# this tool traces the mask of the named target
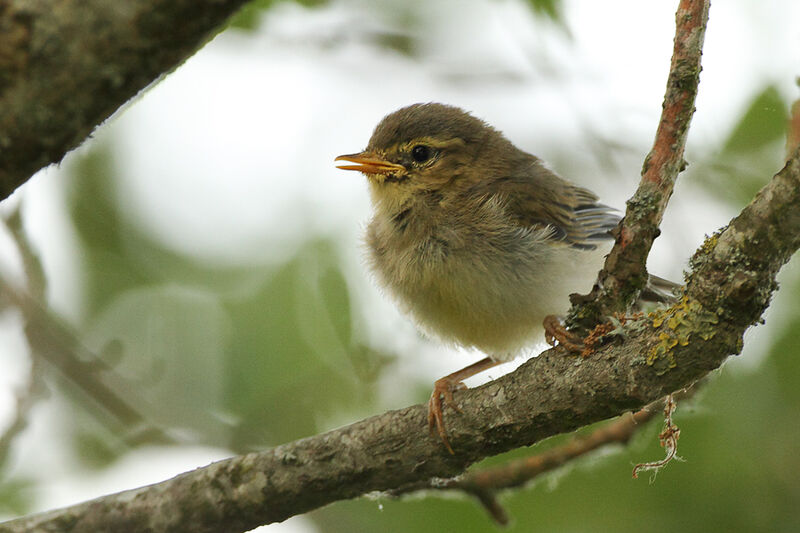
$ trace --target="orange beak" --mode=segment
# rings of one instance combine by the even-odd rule
[[[404,166],[392,163],[383,160],[365,152],[360,153],[336,156],[335,161],[346,161],[356,163],[355,165],[338,165],[337,168],[345,170],[350,170],[359,171],[366,174],[375,174],[388,175],[406,171]]]

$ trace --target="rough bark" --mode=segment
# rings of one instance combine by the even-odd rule
[[[66,152],[80,144],[97,126],[127,101],[164,73],[174,68],[205,42],[245,0],[0,0],[0,200],[7,197],[34,173],[48,164],[60,161]]]
[[[679,173],[687,166],[683,156],[698,90],[702,52],[709,11],[709,0],[681,0],[676,13],[676,28],[673,52],[661,116],[652,148],[644,161],[639,188],[628,202],[625,217],[615,231],[616,242],[598,276],[598,282],[588,296],[572,295],[573,308],[569,312],[567,324],[584,334],[607,316],[627,312],[647,283],[646,261],[654,241],[660,233],[659,227]]]

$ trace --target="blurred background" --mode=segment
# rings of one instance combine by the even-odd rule
[[[340,0],[302,2],[255,0],[197,54],[124,107],[60,165],[45,169],[0,207],[0,284],[0,517],[8,518],[154,482],[234,454],[263,449],[427,399],[433,380],[481,358],[481,354],[444,348],[421,336],[372,283],[364,265],[361,234],[371,212],[362,176],[335,170],[333,157],[363,149],[377,121],[394,109],[414,102],[439,101],[464,107],[506,133],[516,145],[545,159],[562,176],[597,191],[606,203],[622,208],[634,189],[657,125],[672,46],[676,2],[561,0],[392,1]],[[630,478],[632,464],[660,458],[660,420],[645,427],[629,446],[602,450],[502,498],[514,520],[510,531],[800,531],[800,422],[800,287],[796,257],[781,273],[781,286],[763,324],[747,333],[743,355],[731,359],[691,402],[677,407],[681,458],[654,477]],[[652,272],[679,281],[695,247],[737,213],[783,164],[789,107],[799,94],[794,78],[800,73],[800,4],[793,0],[730,0],[712,5],[697,110],[687,148],[688,171],[681,176],[649,264]],[[319,532],[493,531],[491,520],[470,499],[436,495],[397,500],[376,495],[329,506],[264,531]],[[492,464],[559,445],[564,436],[486,462]]]

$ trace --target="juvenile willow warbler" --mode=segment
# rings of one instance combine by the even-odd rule
[[[436,429],[450,452],[442,414],[443,399],[454,407],[453,391],[464,386],[461,380],[510,359],[541,338],[544,318],[567,312],[570,293],[589,290],[611,244],[610,231],[621,219],[615,210],[598,202],[598,197],[590,191],[567,182],[546,167],[540,159],[515,147],[502,133],[459,108],[436,103],[410,105],[387,115],[378,125],[364,151],[335,158],[352,163],[337,168],[360,171],[367,176],[375,214],[365,231],[370,265],[381,284],[424,331],[449,343],[481,350],[487,358],[436,381],[429,403],[428,427]]]

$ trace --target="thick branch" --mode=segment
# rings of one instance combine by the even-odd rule
[[[245,0],[145,0],[123,2],[104,0],[0,0],[0,200],[7,197],[39,169],[62,158],[66,152],[81,143],[92,130],[128,100],[162,74],[174,68],[205,42]]]
[[[644,163],[639,187],[628,203],[625,216],[615,233],[616,241],[598,277],[598,282],[589,295],[572,297],[573,306],[567,324],[588,330],[603,319],[616,313],[625,313],[635,301],[639,293],[647,283],[646,261],[654,240],[660,233],[659,227],[678,175],[686,165],[683,155],[696,98],[699,80],[703,42],[708,18],[709,0],[681,0],[676,15],[676,29],[673,53],[661,115],[653,146]]]
[[[759,320],[775,287],[775,274],[800,244],[800,149],[780,172],[727,228],[701,248],[693,260],[694,269],[684,298],[672,307],[637,321],[629,321],[617,337],[624,340],[603,345],[590,359],[574,358],[554,348],[525,363],[516,371],[475,389],[456,392],[455,398],[462,411],[448,414],[448,430],[456,455],[450,455],[437,439],[426,432],[427,405],[418,405],[372,417],[349,426],[258,453],[228,459],[157,484],[100,498],[65,509],[23,518],[0,525],[0,532],[39,531],[80,532],[125,531],[173,531],[190,522],[195,532],[242,531],[375,490],[389,490],[437,477],[452,477],[477,460],[639,408],[675,390],[690,385],[740,349],[743,331]]]
[[[493,520],[500,525],[507,525],[509,521],[508,515],[497,498],[498,491],[522,486],[539,476],[562,466],[601,447],[615,443],[626,444],[637,430],[643,427],[658,411],[658,406],[663,402],[655,402],[628,416],[623,415],[616,420],[596,430],[588,436],[577,435],[564,445],[548,450],[542,453],[515,460],[503,465],[471,472],[443,482],[439,478],[417,486],[407,486],[391,493],[396,496],[418,490],[456,490],[475,496]]]
[[[471,472],[448,481],[433,480],[423,485],[405,487],[393,493],[397,495],[422,489],[447,490],[459,490],[474,494],[486,492],[491,492],[523,486],[540,475],[564,465],[570,461],[609,444],[627,444],[634,434],[655,416],[664,412],[666,402],[674,406],[675,398],[682,400],[689,398],[696,392],[698,384],[687,388],[651,403],[637,411],[626,414],[586,435],[577,435],[564,444],[535,455],[515,460],[505,464]]]

